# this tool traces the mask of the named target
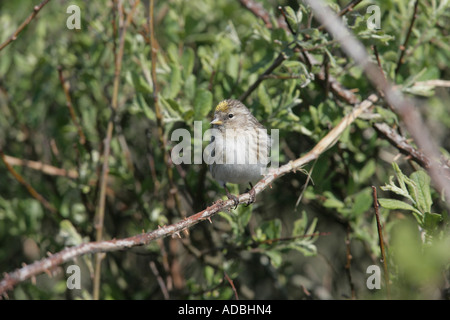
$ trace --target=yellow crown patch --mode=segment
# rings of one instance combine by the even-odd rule
[[[229,106],[227,102],[227,101],[223,100],[225,101],[221,101],[216,107],[215,111],[218,112],[227,112],[229,108]]]

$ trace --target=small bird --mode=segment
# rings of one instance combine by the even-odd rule
[[[236,184],[249,183],[250,187],[249,193],[251,198],[247,205],[255,201],[256,195],[252,183],[261,179],[269,162],[270,144],[270,138],[264,126],[253,116],[248,108],[238,100],[228,99],[220,102],[215,109],[214,118],[211,123],[213,130],[211,137],[211,143],[214,144],[209,158],[210,170],[213,177],[225,188],[228,198],[233,200],[236,208],[239,203],[238,198],[230,193],[226,185],[227,182]]]

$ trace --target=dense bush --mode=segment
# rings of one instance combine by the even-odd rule
[[[224,191],[211,177],[205,164],[173,165],[168,157],[178,141],[171,141],[171,133],[179,127],[194,131],[194,121],[201,121],[203,133],[209,127],[215,104],[225,98],[241,98],[266,128],[279,130],[281,165],[306,153],[360,102],[376,91],[356,64],[345,56],[331,36],[314,20],[308,7],[297,1],[260,1],[259,12],[249,10],[254,1],[184,1],[180,0],[156,1],[154,11],[156,60],[152,61],[150,30],[147,21],[150,3],[142,0],[133,11],[133,1],[70,1],[80,7],[81,29],[69,29],[65,24],[74,12],[67,13],[66,1],[50,1],[13,41],[0,51],[0,148],[4,153],[0,168],[0,272],[8,272],[81,242],[96,241],[100,198],[105,199],[102,239],[124,238],[170,224],[202,210],[224,196]],[[257,196],[256,203],[223,212],[173,238],[169,236],[148,245],[105,254],[101,264],[100,298],[105,299],[283,299],[410,298],[449,299],[450,251],[448,204],[434,187],[422,163],[405,154],[377,129],[376,124],[387,123],[398,137],[410,138],[397,114],[382,100],[345,130],[335,145],[300,171],[283,176]],[[361,1],[342,17],[386,75],[407,95],[421,102],[420,112],[444,156],[441,160],[445,168],[450,144],[449,81],[432,82],[428,80],[449,79],[450,65],[449,5],[444,1],[405,1]],[[96,264],[93,254],[85,256],[21,283],[7,293],[10,299],[92,298]],[[34,10],[29,0],[0,2],[0,42],[5,41]],[[389,282],[385,282],[371,186],[377,187]],[[68,265],[80,265],[82,277],[81,289],[67,289]],[[368,266],[375,265],[381,269],[381,289],[367,288]],[[107,143],[110,148],[106,188],[102,196],[102,169]],[[368,6],[377,5],[380,11],[379,29],[368,28],[368,21],[374,17]],[[340,96],[330,79],[353,95],[353,100]],[[346,6],[347,1],[327,1],[336,13]],[[115,86],[116,59],[121,65],[117,90]],[[246,186],[232,186],[233,193],[243,193]],[[70,170],[71,176],[58,175],[56,169]],[[113,125],[112,140],[106,139],[109,125]],[[25,159],[50,166],[47,171]],[[120,51],[122,34],[124,39],[122,57]],[[405,141],[414,150],[414,140]],[[303,53],[317,60],[314,64]]]

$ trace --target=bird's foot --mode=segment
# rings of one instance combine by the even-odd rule
[[[225,186],[224,186],[226,191],[227,197],[228,199],[233,200],[234,204],[234,208],[232,209],[236,209],[239,203],[239,201],[238,197],[230,193],[228,189],[225,184]]]
[[[251,187],[246,189],[246,193],[249,193],[250,197],[249,201],[247,202],[246,206],[248,206],[256,201],[256,191],[255,191],[253,186],[251,182],[250,183],[249,183]]]

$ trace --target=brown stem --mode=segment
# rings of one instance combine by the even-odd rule
[[[424,124],[414,102],[410,99],[402,95],[384,76],[377,66],[373,64],[370,60],[366,50],[362,44],[346,27],[339,18],[335,16],[331,10],[325,6],[322,0],[303,0],[310,5],[315,14],[317,19],[324,24],[328,31],[334,38],[338,40],[344,53],[355,61],[364,71],[368,79],[376,88],[382,92],[386,102],[392,106],[403,121],[418,147],[431,159],[438,159],[442,156],[437,148],[428,129]],[[443,194],[446,199],[450,199],[450,181],[441,175],[437,161],[431,161],[428,172],[436,189]]]
[[[354,301],[356,299],[356,295],[354,285],[352,278],[351,267],[351,262],[352,258],[350,244],[351,246],[350,235],[350,225],[347,226],[347,231],[345,240],[346,248],[346,263],[345,268],[349,282],[351,294],[351,297]]]
[[[72,120],[77,129],[80,140],[80,145],[85,145],[86,141],[86,138],[76,116],[72,103],[69,91],[68,85],[67,85],[63,75],[63,71],[61,65],[60,67],[59,65],[58,70],[59,79],[63,88],[66,99],[66,105],[69,111]]]
[[[372,185],[373,192],[374,206],[378,232],[380,249],[381,253],[384,270],[385,282],[387,290],[387,296],[389,300],[390,298],[390,289],[389,276],[386,257],[384,242],[381,221],[380,223],[379,211],[379,207],[377,198],[377,194],[376,187]]]
[[[50,203],[40,194],[27,182],[25,180],[19,173],[17,173],[7,160],[5,155],[1,149],[0,151],[0,157],[6,166],[9,172],[13,175],[15,179],[25,187],[30,194],[30,195],[36,199],[46,208],[53,213],[57,213],[58,212],[56,208]]]
[[[6,155],[4,155],[4,160],[11,165],[20,166],[24,166],[36,170],[40,171],[43,173],[50,175],[62,176],[74,179],[78,178],[78,174],[76,170],[68,170],[59,168],[40,162],[30,160],[22,159]]]
[[[17,284],[36,275],[49,270],[63,263],[85,254],[91,254],[103,252],[117,251],[147,244],[155,240],[172,235],[179,235],[183,230],[188,229],[200,222],[206,220],[210,221],[213,216],[220,211],[230,210],[234,205],[234,200],[225,200],[227,201],[220,200],[203,210],[199,212],[170,225],[167,225],[152,231],[133,236],[123,239],[85,243],[74,247],[69,247],[58,253],[6,274],[0,282],[0,296],[4,294],[11,289]],[[272,170],[261,180],[253,188],[256,194],[260,193],[272,184],[276,180],[288,173],[294,172],[302,167],[306,164],[316,159],[338,141],[339,137],[344,131],[357,117],[370,108],[377,99],[377,95],[372,95],[355,107],[352,112],[344,117],[336,127],[332,129],[329,133],[316,144],[316,146],[305,155],[278,168]],[[248,203],[251,197],[250,193],[245,193],[237,196],[239,203]]]
[[[406,49],[412,30],[415,21],[417,17],[417,12],[419,0],[415,0],[414,8],[410,24],[407,33],[404,43],[400,47],[400,53],[395,71],[395,75],[397,75],[400,69],[400,68],[404,62],[403,59]]]
[[[110,145],[114,127],[113,116],[118,107],[118,95],[120,78],[120,74],[124,49],[125,37],[126,31],[128,26],[140,0],[136,0],[123,26],[120,36],[119,51],[117,55],[115,55],[115,71],[111,107],[113,112],[108,123],[107,130],[107,134],[104,143],[103,161],[102,170],[100,178],[100,188],[99,203],[97,207],[94,225],[96,229],[96,238],[97,242],[101,241],[103,237],[103,225],[105,209],[106,195],[106,190],[109,167]],[[100,285],[100,274],[102,255],[97,254],[95,258],[95,266],[94,281],[93,296],[94,300],[99,299]]]
[[[42,4],[36,5],[33,9],[33,11],[27,18],[16,30],[8,39],[1,44],[0,45],[0,51],[3,49],[12,42],[17,39],[17,37],[22,30],[34,19],[39,12],[50,0],[45,0],[40,3]]]
[[[286,56],[282,51],[273,62],[258,78],[247,90],[247,91],[242,94],[239,98],[240,101],[244,101],[259,85],[265,78],[265,77],[273,72],[277,67],[281,65],[284,60],[286,59]]]

